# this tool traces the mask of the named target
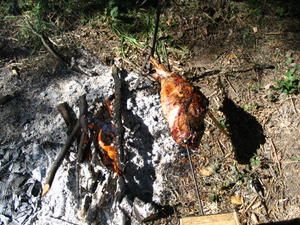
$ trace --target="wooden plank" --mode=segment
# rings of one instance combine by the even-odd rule
[[[188,217],[180,219],[180,225],[240,225],[239,221],[238,220],[237,214],[235,212],[233,213],[216,214],[212,215],[200,216]]]

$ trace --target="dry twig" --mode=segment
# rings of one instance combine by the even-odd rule
[[[279,160],[278,153],[274,143],[271,137],[270,140],[270,141],[272,148],[274,156],[275,162],[277,165],[280,175],[282,175],[282,171],[281,164]]]
[[[232,89],[233,91],[236,95],[237,96],[238,96],[237,92],[232,84],[228,78],[226,74],[224,77],[227,82]]]
[[[70,62],[62,55],[57,51],[52,43],[45,35],[38,32],[29,21],[29,20],[24,21],[26,22],[31,32],[36,35],[36,36],[40,38],[41,41],[44,46],[56,59],[62,63],[66,64],[66,65],[70,66]]]
[[[213,122],[220,130],[227,138],[230,138],[230,134],[223,128],[219,121],[218,121],[210,110],[208,110],[207,113],[212,120]]]

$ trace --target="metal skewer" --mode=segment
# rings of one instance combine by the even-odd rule
[[[191,158],[190,151],[189,147],[186,147],[186,149],[188,156],[190,167],[192,173],[193,183],[194,181],[195,190],[198,200],[199,209],[200,215],[204,215],[202,201],[201,201],[199,188],[196,180],[194,168]]]

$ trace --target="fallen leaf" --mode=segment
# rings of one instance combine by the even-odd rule
[[[231,203],[235,205],[242,205],[244,201],[242,196],[240,195],[233,195],[235,196],[231,196]]]
[[[212,175],[214,172],[213,168],[211,167],[204,167],[203,169],[202,167],[199,171],[199,173],[203,176],[207,177]]]

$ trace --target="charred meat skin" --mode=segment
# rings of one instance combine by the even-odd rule
[[[182,146],[194,148],[198,147],[199,143],[204,131],[204,119],[208,105],[208,100],[200,91],[189,82],[180,76],[174,73],[168,72],[166,68],[155,60],[151,58],[151,62],[154,66],[155,70],[153,77],[160,82],[161,86],[160,96],[161,98],[161,103],[163,114],[168,123],[171,134],[176,143]]]

